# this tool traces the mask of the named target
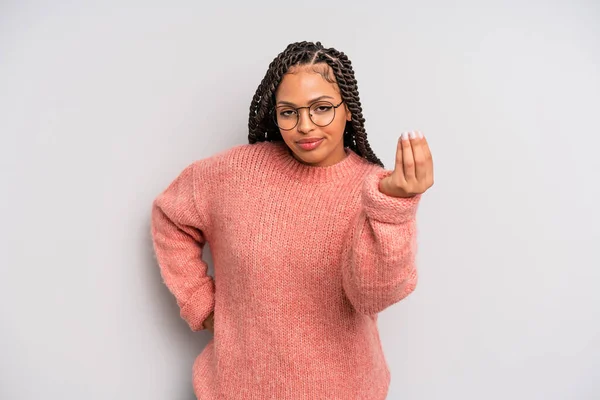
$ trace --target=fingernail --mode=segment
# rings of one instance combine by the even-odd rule
[[[416,137],[416,132],[414,131],[410,131],[410,137],[411,139],[415,139]]]
[[[424,136],[422,132],[420,131],[418,131],[418,137],[422,139]]]
[[[403,132],[401,136],[402,140],[407,140],[409,137],[409,133],[407,132]]]

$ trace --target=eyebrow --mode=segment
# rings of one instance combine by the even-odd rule
[[[308,104],[310,104],[317,101],[325,98],[334,99],[333,97],[327,95],[323,95],[309,101]],[[278,101],[277,104],[280,105],[284,105],[297,106],[294,103],[286,101]]]

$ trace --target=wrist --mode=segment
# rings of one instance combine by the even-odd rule
[[[403,198],[411,198],[415,196],[415,194],[409,194],[399,188],[395,190],[391,190],[390,180],[391,174],[379,180],[379,191],[384,194],[392,197]]]
[[[384,194],[389,195],[388,192],[389,194],[388,186],[389,176],[387,176],[379,180],[379,191]]]

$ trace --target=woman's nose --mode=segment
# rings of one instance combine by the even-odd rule
[[[305,132],[312,130],[315,126],[310,117],[310,110],[308,109],[300,109],[302,110],[298,110],[298,119],[299,117],[298,126],[298,131]]]

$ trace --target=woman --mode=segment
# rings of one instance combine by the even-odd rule
[[[418,132],[405,133],[397,140],[394,170],[386,170],[369,147],[354,72],[346,54],[313,42],[292,43],[272,61],[250,104],[249,144],[239,145],[188,165],[152,204],[152,233],[155,252],[162,276],[192,330],[212,330],[214,337],[193,363],[193,385],[197,399],[352,399],[385,400],[391,375],[382,349],[377,327],[377,314],[410,294],[416,286],[416,214],[421,195],[433,184],[432,158],[425,138]],[[214,260],[214,278],[207,274],[207,265],[202,259],[202,250],[208,241]]]

